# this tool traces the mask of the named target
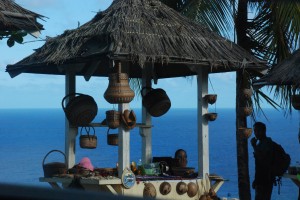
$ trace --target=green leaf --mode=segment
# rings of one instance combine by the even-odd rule
[[[14,46],[15,42],[14,39],[10,38],[7,40],[7,45],[10,47]]]
[[[17,35],[13,35],[12,37],[14,40],[15,41],[20,44],[23,42],[23,37],[19,34],[15,34]]]

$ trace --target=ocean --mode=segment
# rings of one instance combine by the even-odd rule
[[[55,149],[64,151],[65,131],[65,117],[62,109],[0,109],[0,119],[1,123],[0,130],[1,137],[0,144],[1,149],[0,154],[1,161],[0,168],[0,182],[3,183],[44,187],[51,187],[46,183],[39,182],[39,177],[43,177],[43,158],[45,163],[56,161],[63,162],[63,155],[57,152],[54,152],[45,157],[48,152]],[[217,193],[219,197],[227,197],[238,198],[238,194],[235,125],[235,109],[217,109],[218,117],[215,121],[209,122],[209,135],[210,173],[217,174],[228,180],[223,185]],[[171,108],[168,113],[158,118],[152,117],[153,129],[152,137],[153,149],[153,156],[174,156],[175,151],[180,148],[185,149],[188,155],[188,167],[197,167],[197,113],[197,109],[177,109]],[[291,157],[293,165],[300,161],[299,155],[300,145],[298,141],[299,119],[298,112],[293,110],[292,116],[285,116],[283,112],[272,109],[264,109],[267,119],[261,114],[256,116],[256,120],[266,123],[267,127],[267,135],[277,142],[281,144]],[[96,127],[96,133],[98,140],[98,145],[96,149],[83,149],[79,147],[79,136],[77,137],[76,154],[76,163],[83,157],[88,156],[95,167],[115,167],[117,162],[118,150],[116,146],[108,146],[106,140],[107,128],[103,127]],[[294,183],[289,179],[283,177],[281,189],[278,195],[278,186],[273,188],[272,199],[276,200],[279,199],[296,200],[298,196],[298,189]],[[131,130],[130,137],[131,161],[138,161],[141,157],[141,139],[138,128]],[[252,147],[251,147],[249,138],[249,160],[250,180],[253,181],[254,173],[254,164]],[[99,108],[97,116],[93,122],[101,122],[105,117],[105,111],[110,109]],[[134,109],[137,116],[137,121],[140,122],[141,118],[141,109]],[[252,127],[254,123],[249,117],[248,122],[248,127]],[[111,130],[110,133],[116,133],[117,130]],[[254,200],[254,192],[251,188],[252,194]]]

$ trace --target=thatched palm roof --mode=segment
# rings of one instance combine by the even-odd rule
[[[296,50],[291,56],[272,68],[267,74],[260,79],[254,82],[254,85],[262,85],[260,86],[267,85],[296,85],[300,86],[300,49]]]
[[[28,10],[22,7],[17,4],[12,0],[1,0],[0,3],[0,31],[15,31],[22,30],[30,32],[33,32],[43,30],[43,25],[37,22],[37,18],[43,18],[44,16],[38,14]]]
[[[154,0],[114,0],[111,6],[103,12],[99,12],[93,19],[77,29],[65,31],[62,35],[48,39],[45,44],[34,53],[16,64],[7,66],[7,71],[13,77],[23,72],[30,73],[57,74],[65,74],[64,68],[76,67],[77,75],[82,75],[91,74],[95,76],[107,76],[111,60],[131,61],[127,63],[130,77],[141,77],[141,67],[148,63],[154,64],[153,68],[158,78],[182,76],[186,76],[195,74],[188,66],[195,65],[198,67],[208,67],[211,72],[219,72],[232,71],[245,67],[249,69],[259,69],[264,67],[263,62],[255,58],[239,46],[209,30],[204,26],[189,19],[172,9],[158,1]]]

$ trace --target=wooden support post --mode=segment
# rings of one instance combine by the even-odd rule
[[[78,128],[70,125],[68,120],[69,119],[65,118],[65,153],[67,161],[67,167],[70,168],[74,166],[75,164],[75,152],[76,140],[76,136],[78,132]],[[67,95],[71,93],[75,93],[76,91],[76,79],[75,72],[67,72],[65,77],[65,94]],[[69,98],[67,98],[65,103],[67,104],[69,102]]]
[[[152,127],[151,129],[152,119],[150,114],[149,114],[144,106],[142,106],[142,123],[150,127],[145,127],[141,127],[140,130],[140,134],[142,137],[142,163],[150,163],[152,160]],[[146,70],[150,68],[143,67],[142,82],[142,87],[151,87],[151,79],[149,73],[152,71],[148,71]],[[143,91],[146,92],[148,91]]]
[[[208,104],[204,99],[203,97],[208,93],[208,73],[205,69],[199,68],[201,69],[197,70],[198,74],[197,82],[198,98],[198,130],[198,153],[199,151],[198,158],[198,176],[204,178],[205,174],[209,174],[209,135],[208,122],[206,118],[204,116],[208,111]]]
[[[122,176],[123,171],[125,168],[129,168],[130,170],[130,131],[124,129],[123,126],[121,126],[119,127],[118,140],[118,175],[120,179]],[[118,109],[120,113],[123,113],[125,109],[130,109],[128,103],[122,103],[124,104],[119,104],[119,105]]]

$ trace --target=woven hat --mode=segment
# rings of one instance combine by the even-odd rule
[[[129,129],[133,129],[136,125],[136,116],[133,110],[129,111],[130,110],[126,109],[121,116],[123,124],[125,128],[131,130]]]

